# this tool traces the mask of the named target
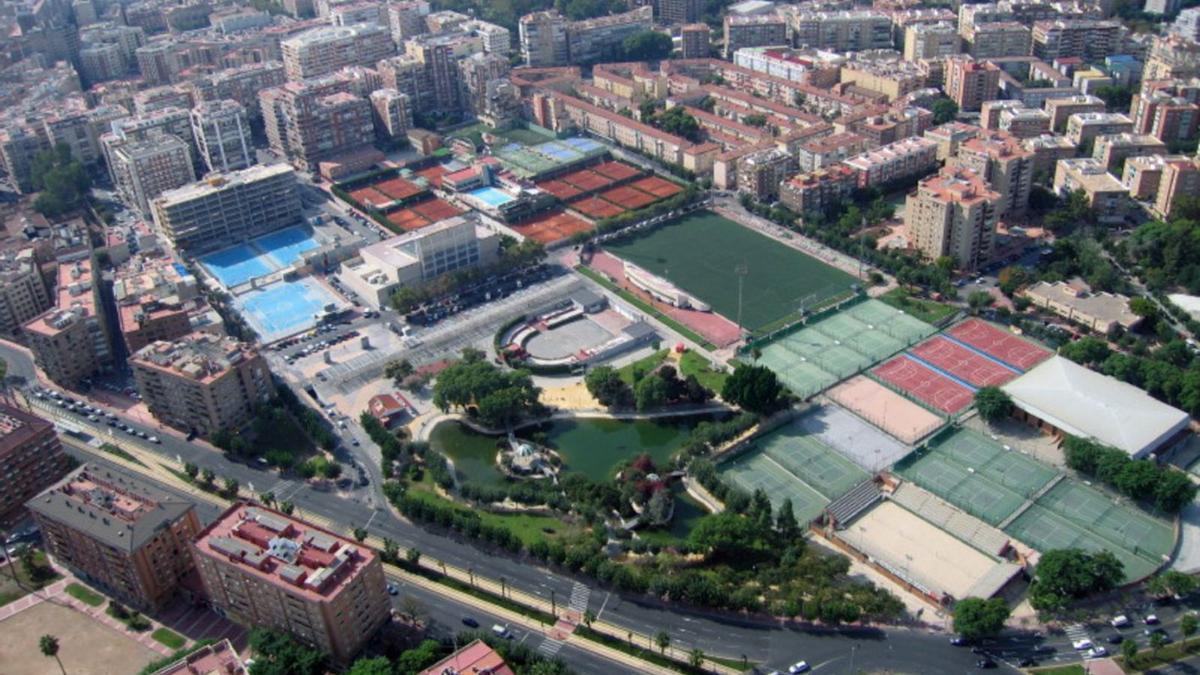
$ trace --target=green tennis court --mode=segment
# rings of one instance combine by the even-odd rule
[[[790,425],[762,436],[757,443],[765,455],[776,461],[779,465],[802,480],[829,499],[835,499],[846,493],[852,487],[869,477],[867,473],[797,425]]]
[[[872,299],[846,308],[844,313],[870,326],[879,328],[888,335],[909,345],[913,344],[934,334],[937,330],[933,326],[918,319],[879,300]]]
[[[646,234],[604,245],[609,252],[673,283],[711,305],[714,311],[737,322],[739,303],[739,268],[745,272],[741,287],[741,322],[747,328],[758,332],[773,325],[778,326],[799,315],[801,309],[812,311],[838,298],[852,295],[851,287],[856,281],[854,277],[801,252],[709,211],[698,211]]]
[[[901,476],[916,483],[962,510],[993,525],[999,524],[1019,508],[1026,501],[1021,495],[977,473],[972,473],[966,468],[936,451],[927,451],[917,459],[908,461],[902,470],[897,464],[897,469]]]
[[[1108,550],[1123,563],[1127,582],[1140,579],[1153,573],[1162,562],[1146,556],[1137,554],[1100,537],[1094,532],[1068,520],[1035,503],[1005,528],[1005,532],[1040,551],[1067,548],[1076,548],[1093,552]]]
[[[801,398],[807,398],[816,394],[838,382],[838,377],[822,369],[814,363],[800,360],[785,350],[768,348],[757,361],[757,363],[771,369],[790,390]]]
[[[1134,553],[1156,560],[1171,553],[1174,543],[1174,530],[1170,523],[1146,513],[1133,506],[1120,503],[1099,490],[1075,481],[1064,481],[1050,490],[1039,500],[1038,504]]]
[[[769,498],[775,508],[779,507],[785,499],[791,499],[794,512],[799,523],[806,523],[817,517],[830,501],[768,456],[759,448],[748,452],[725,465],[722,470],[723,475],[731,480],[740,488],[751,493],[761,488]]]
[[[1050,467],[1017,452],[1005,449],[1002,445],[972,430],[961,429],[931,444],[949,459],[989,480],[1026,498],[1033,496],[1056,476],[1057,472]]]

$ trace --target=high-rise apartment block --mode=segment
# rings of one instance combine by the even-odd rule
[[[1179,197],[1184,196],[1194,196],[1200,193],[1200,169],[1195,158],[1176,158],[1164,162],[1163,170],[1152,211],[1157,216],[1164,219],[1169,218]]]
[[[247,627],[265,627],[282,631],[330,655],[340,663],[348,662],[389,618],[390,604],[380,556],[374,550],[316,526],[263,507],[243,503],[232,506],[200,533],[192,547],[197,567],[210,603],[226,616]]]
[[[685,25],[681,29],[681,54],[684,59],[705,58],[710,57],[711,30],[707,24],[699,23]]]
[[[946,256],[953,258],[957,268],[973,271],[986,264],[992,254],[1000,195],[989,189],[985,180],[973,171],[961,168],[944,170],[940,174],[920,181],[915,194],[907,196],[904,218],[911,240],[928,260]]]
[[[201,76],[190,80],[188,86],[192,89],[195,102],[208,101],[234,100],[245,108],[247,116],[251,119],[261,118],[258,96],[260,91],[284,84],[287,80],[283,64],[278,61],[268,61],[261,63],[249,64],[219,71],[213,74]]]
[[[1106,111],[1106,105],[1103,100],[1095,96],[1081,94],[1067,97],[1049,99],[1045,101],[1044,108],[1051,118],[1051,130],[1055,133],[1061,133],[1065,130],[1069,116],[1079,113],[1102,113]]]
[[[961,39],[955,26],[949,23],[918,23],[907,26],[904,33],[904,58],[909,61],[914,61],[922,59],[938,59],[961,52]]]
[[[427,32],[425,18],[430,12],[429,3],[424,0],[408,0],[401,2],[389,3],[387,7],[388,24],[392,39],[397,46],[401,46],[408,39]]]
[[[203,253],[296,224],[303,217],[294,170],[284,164],[265,165],[257,165],[243,170],[210,176],[202,182],[165,192],[152,203],[153,219],[159,230],[178,248],[193,253]]]
[[[702,17],[704,10],[704,3],[700,0],[659,0],[658,4],[659,20],[665,24],[688,24],[699,21]]]
[[[1079,147],[1084,148],[1090,147],[1097,136],[1125,133],[1133,131],[1133,122],[1128,116],[1118,113],[1096,112],[1071,114],[1068,118],[1065,136]]]
[[[1200,93],[1197,88],[1184,85],[1175,81],[1167,81],[1147,83],[1139,94],[1135,94],[1131,103],[1130,112],[1134,120],[1134,132],[1150,134],[1165,142],[1182,141],[1195,137],[1200,127],[1200,105],[1196,104]]]
[[[288,79],[295,81],[327,75],[347,66],[359,65],[370,66],[395,53],[395,46],[386,28],[376,24],[359,24],[352,26],[331,26],[315,28],[280,42],[283,65]]]
[[[207,436],[221,430],[238,430],[252,419],[255,408],[269,401],[275,390],[266,361],[252,346],[231,338],[202,333],[194,333],[175,340],[153,342],[133,354],[129,359],[138,391],[156,419],[173,427]]]
[[[1129,207],[1128,188],[1111,174],[1107,170],[1100,161],[1090,157],[1063,159],[1057,162],[1054,178],[1054,190],[1062,198],[1076,191],[1081,191],[1086,195],[1089,207],[1093,210],[1096,220],[1101,223],[1118,224],[1123,222]]]
[[[52,423],[6,403],[0,403],[0,526],[21,517],[26,502],[57,481],[67,472],[69,463]]]
[[[567,26],[567,41],[570,64],[575,65],[593,63],[608,60],[613,60],[621,54],[621,48],[625,39],[636,34],[651,30],[653,23],[653,9],[649,6],[642,6],[623,13],[570,22]]]
[[[786,17],[777,14],[755,15],[739,15],[727,14],[723,19],[724,57],[729,59],[739,49],[753,47],[780,46],[791,46],[790,27]]]
[[[1027,210],[1033,176],[1033,153],[1023,147],[1019,137],[1003,132],[991,132],[964,141],[958,149],[957,164],[970,170],[985,180],[989,188],[998,194],[999,199],[996,205],[996,217],[1019,216]]]
[[[858,9],[831,11],[800,11],[791,15],[792,36],[790,42],[798,46],[836,51],[861,51],[877,49],[889,49],[893,47],[891,18],[886,14],[874,10]]]
[[[1120,47],[1122,26],[1118,21],[1082,19],[1039,21],[1034,24],[1032,32],[1032,54],[1047,62],[1066,57],[1079,57],[1087,61],[1097,61],[1118,52]]]
[[[189,145],[172,134],[151,134],[141,140],[123,140],[113,135],[105,136],[105,147],[112,181],[125,203],[146,215],[150,214],[150,202],[165,191],[186,185],[196,180]]]
[[[1121,175],[1121,167],[1126,160],[1135,156],[1158,155],[1166,155],[1168,151],[1167,145],[1155,137],[1147,134],[1119,133],[1121,134],[1102,135],[1095,137],[1092,156],[1100,161],[1105,168],[1116,175]]]
[[[410,97],[394,89],[386,88],[376,90],[370,94],[369,98],[374,114],[375,127],[378,138],[387,140],[403,138],[412,124],[412,109]]]
[[[1032,46],[1032,36],[1030,28],[1018,22],[1008,21],[978,24],[971,30],[963,35],[967,53],[979,60],[997,58],[1026,56],[1030,54]]]
[[[961,111],[979,111],[983,102],[993,100],[998,97],[1000,70],[995,64],[987,61],[975,61],[968,58],[951,58],[946,60],[945,75],[945,92],[958,106]]]
[[[525,15],[521,18],[518,26],[521,53],[526,66],[545,67],[567,65],[570,61],[570,57],[567,33],[569,21],[556,11],[542,11]]]
[[[335,75],[323,78],[290,83],[261,92],[260,99],[268,141],[274,151],[289,158],[296,167],[311,171],[316,170],[319,162],[356,152],[370,146],[375,138],[372,107],[365,97],[350,92],[356,88],[350,78]]]
[[[202,528],[192,502],[164,491],[133,472],[86,463],[26,503],[27,507],[41,528],[47,551],[56,561],[68,567],[80,577],[97,585],[122,603],[144,610],[162,609],[175,597],[182,581],[195,567],[188,545]]]
[[[59,265],[56,306],[22,325],[22,331],[38,365],[51,380],[62,386],[72,388],[111,362],[112,356],[108,328],[100,303],[99,288],[90,257]]]
[[[16,241],[5,245],[0,251],[0,334],[12,335],[26,322],[47,310],[51,304],[51,296],[41,272],[38,249],[32,243]],[[16,235],[24,238],[24,231]]]
[[[200,156],[209,171],[226,172],[246,168],[255,163],[255,153],[245,108],[239,103],[230,99],[201,102],[191,110],[191,123],[193,133]]]

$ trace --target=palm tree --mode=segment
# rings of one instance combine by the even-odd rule
[[[659,631],[655,637],[656,644],[660,648],[660,652],[664,654],[666,649],[670,646],[671,640],[669,634],[665,631]]]
[[[592,625],[596,618],[595,612],[591,609],[587,609],[584,613],[582,619],[586,627],[590,629]]]
[[[40,650],[43,655],[47,657],[53,657],[58,664],[63,675],[67,675],[65,669],[58,655],[59,651],[59,642],[56,636],[47,634],[40,637],[39,644]]]
[[[693,648],[689,654],[689,664],[694,668],[701,669],[704,663],[704,651],[698,648]]]

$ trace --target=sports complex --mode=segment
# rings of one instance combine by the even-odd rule
[[[296,277],[296,271],[304,266],[303,255],[322,247],[324,237],[305,224],[282,229],[201,257],[198,262],[233,298],[233,303],[246,321],[259,335],[263,343],[270,343],[316,326],[318,316],[331,308],[343,308],[345,303],[319,281],[310,276]]]

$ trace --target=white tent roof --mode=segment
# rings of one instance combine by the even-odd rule
[[[1089,438],[1123,450],[1136,457],[1157,449],[1158,445],[1188,425],[1189,417],[1185,412],[1155,400],[1139,388],[1088,369],[1060,356],[1054,356],[1003,387],[1017,407],[1072,435]]]

